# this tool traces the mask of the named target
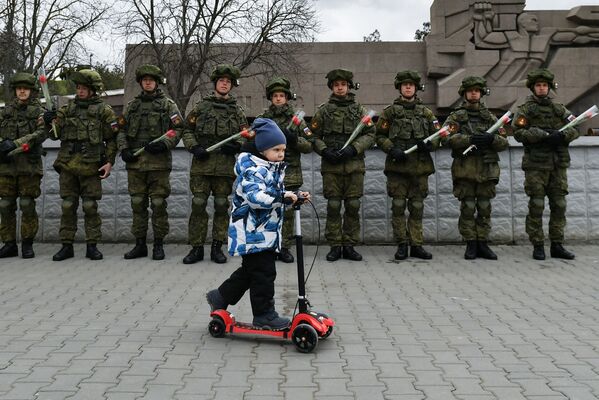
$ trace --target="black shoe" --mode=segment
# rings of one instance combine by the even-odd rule
[[[294,261],[294,257],[288,248],[283,247],[277,255],[278,260],[279,260],[285,263],[293,263]]]
[[[103,254],[97,249],[97,245],[94,243],[87,243],[87,246],[86,253],[85,257],[91,260],[102,260],[103,258]]]
[[[477,243],[477,257],[479,257],[490,260],[497,260],[497,256],[489,247],[487,241],[479,240]]]
[[[211,312],[213,312],[220,309],[225,310],[227,309],[228,305],[227,301],[224,298],[220,293],[218,289],[214,289],[209,291],[206,295],[206,299],[211,308]]]
[[[276,311],[272,310],[262,314],[253,317],[253,325],[265,329],[280,330],[286,328],[290,325],[290,319],[284,317],[280,317]]]
[[[0,248],[0,258],[5,258],[14,257],[18,256],[18,247],[15,241],[8,241],[10,242],[6,242],[2,248]]]
[[[533,256],[532,254],[533,259],[538,260],[545,260],[546,257],[543,245],[534,245],[533,252]]]
[[[432,254],[424,249],[422,246],[411,246],[410,251],[410,256],[416,258],[425,259],[423,260],[428,260],[432,259]]]
[[[185,264],[193,264],[203,260],[204,256],[204,251],[203,246],[194,246],[190,251],[187,256],[184,257],[183,262]]]
[[[464,256],[465,260],[471,260],[476,259],[477,253],[477,241],[475,240],[469,240],[465,243],[467,243],[466,250]]]
[[[575,254],[565,249],[561,243],[557,243],[553,242],[551,244],[550,250],[550,254],[552,258],[558,258],[571,260],[575,259]]]
[[[155,260],[164,260],[165,256],[163,245],[163,239],[159,239],[155,238],[154,241],[152,255],[152,259]]]
[[[342,254],[342,250],[341,246],[331,246],[331,248],[329,252],[328,252],[326,256],[326,260],[331,262],[336,261],[341,258]]]
[[[219,264],[227,263],[227,259],[223,252],[221,247],[222,247],[223,242],[219,241],[213,240],[211,247],[211,252],[210,256],[211,260]]]
[[[73,246],[71,243],[63,243],[61,248],[53,257],[53,261],[62,261],[66,259],[74,257],[74,253]]]
[[[354,261],[360,261],[362,260],[362,256],[355,250],[353,246],[343,246],[343,258],[346,259]]]
[[[395,260],[403,260],[407,259],[408,255],[408,247],[406,243],[404,243],[398,245],[397,250],[394,256]]]
[[[138,238],[136,239],[136,243],[133,249],[132,249],[124,255],[124,259],[134,259],[143,257],[147,257],[148,253],[148,251],[146,243],[146,239],[145,237],[143,238]]]
[[[23,259],[27,259],[36,257],[35,256],[35,254],[33,250],[33,240],[31,239],[23,239],[22,244],[21,251],[21,255]]]

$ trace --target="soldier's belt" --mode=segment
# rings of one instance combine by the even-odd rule
[[[70,141],[65,143],[66,146],[69,152],[69,153],[73,154],[78,153],[84,153],[87,149],[87,142],[79,141]]]

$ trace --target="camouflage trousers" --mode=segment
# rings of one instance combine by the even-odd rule
[[[428,194],[428,175],[411,175],[392,173],[387,173],[387,190],[388,194],[392,199],[392,223],[394,239],[396,243],[401,244],[409,242],[410,245],[419,246],[423,244],[423,221],[424,200]],[[407,206],[409,213],[406,224],[405,210]]]
[[[79,204],[79,198],[82,198],[82,207],[84,215],[85,237],[87,243],[98,243],[101,239],[101,220],[98,210],[97,200],[100,200],[102,196],[102,187],[100,178],[97,175],[85,176],[78,175],[62,170],[59,175],[60,195],[62,199],[62,214],[60,224],[59,236],[62,243],[73,243],[77,229],[77,211]]]
[[[154,238],[162,239],[169,233],[169,225],[166,199],[170,196],[171,189],[169,177],[171,171],[150,171],[128,170],[128,188],[131,199],[131,206],[133,214],[133,219],[131,231],[136,239],[146,238],[147,234],[149,214],[148,209],[148,203],[152,210],[152,226],[154,234]]]
[[[491,229],[491,199],[495,197],[496,193],[496,182],[490,181],[481,183],[471,180],[459,179],[453,182],[453,195],[461,201],[460,214],[458,224],[460,233],[465,241],[474,240],[487,240]]]
[[[350,174],[322,173],[323,185],[323,194],[327,201],[327,217],[325,231],[325,237],[330,246],[347,245],[357,245],[360,241],[360,199],[363,195],[364,177],[363,173],[358,172]],[[344,210],[343,219],[341,217],[341,211],[343,205]]]
[[[206,240],[208,227],[208,214],[206,210],[208,198],[212,193],[214,205],[214,211],[212,233],[212,239],[223,242],[227,242],[227,233],[229,221],[229,201],[228,197],[232,191],[232,186],[234,181],[234,177],[218,176],[192,175],[190,179],[190,188],[193,195],[191,213],[189,220],[188,233],[188,237],[189,243],[193,246],[202,246]]]
[[[535,245],[543,244],[544,237],[542,217],[545,206],[544,200],[546,195],[549,202],[550,211],[549,226],[549,238],[551,242],[562,243],[564,239],[564,232],[566,224],[566,208],[567,204],[566,197],[568,193],[567,168],[557,168],[552,170],[531,170],[525,171],[525,177],[524,188],[526,193],[529,197],[529,212],[526,218],[526,231],[531,242]]]
[[[41,175],[13,176],[0,176],[0,239],[4,242],[16,241],[16,237],[17,219],[16,215],[17,207],[17,197],[19,200],[19,206],[22,214],[21,221],[21,239],[33,239],[37,233],[39,228],[38,215],[36,211],[35,199],[39,197],[41,193],[40,187]]]
[[[295,231],[294,233],[295,210],[291,207],[287,207],[284,212],[283,224],[282,231],[282,247],[289,248],[295,243],[294,239]],[[299,186],[286,186],[285,189],[291,191],[297,191],[299,188]]]

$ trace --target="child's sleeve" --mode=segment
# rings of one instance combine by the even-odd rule
[[[255,170],[249,169],[244,172],[242,181],[241,182],[241,194],[243,198],[252,209],[270,209],[282,206],[283,202],[284,190],[280,189],[275,186],[270,186],[266,184],[265,177],[260,170]]]

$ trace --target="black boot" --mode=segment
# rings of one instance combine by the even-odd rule
[[[155,238],[154,241],[152,255],[152,259],[155,260],[164,260],[165,256],[163,245],[163,239]]]
[[[405,260],[408,256],[408,247],[406,243],[403,243],[398,245],[397,250],[394,256],[395,260]]]
[[[221,247],[223,243],[223,242],[215,240],[213,240],[211,247],[211,252],[210,256],[211,260],[217,263],[222,264],[227,262],[227,259],[223,252]]]
[[[326,260],[331,262],[336,261],[340,258],[342,254],[342,250],[341,246],[331,246],[330,250],[326,256]]]
[[[432,259],[432,254],[424,249],[422,246],[411,246],[410,252],[410,256],[416,258],[425,259],[423,260],[428,260]]]
[[[187,256],[184,257],[183,262],[185,264],[193,264],[203,260],[204,256],[204,251],[203,246],[194,246],[190,251]]]
[[[545,260],[546,256],[545,254],[544,247],[541,243],[540,245],[534,245],[533,252],[533,256],[532,254],[533,259],[538,260]]]
[[[21,254],[22,258],[27,259],[36,257],[35,256],[35,254],[33,250],[33,240],[31,239],[23,239],[22,244],[21,250]]]
[[[85,257],[91,260],[101,260],[103,259],[103,255],[97,248],[97,247],[96,243],[87,243],[87,246],[86,253]]]
[[[53,261],[62,261],[66,259],[74,257],[74,252],[72,243],[63,243],[61,248],[53,257]]]
[[[466,250],[464,256],[465,260],[471,260],[476,259],[477,253],[477,241],[475,240],[469,240],[465,243],[467,243]]]
[[[279,260],[285,263],[293,263],[294,261],[294,257],[288,248],[283,247],[280,251],[277,256],[278,260]]]
[[[0,258],[5,258],[14,257],[18,256],[18,249],[17,245],[15,241],[8,241],[10,242],[6,242],[2,248],[0,248]]]
[[[575,254],[565,249],[561,243],[552,242],[551,245],[550,250],[550,254],[552,258],[558,258],[572,260],[575,258]]]
[[[477,243],[477,257],[479,257],[490,260],[497,260],[497,256],[489,247],[487,241],[483,240],[479,240]]]
[[[124,259],[134,259],[142,257],[147,257],[148,253],[146,242],[146,238],[144,237],[142,238],[138,238],[136,239],[136,243],[133,249],[132,249],[124,255]]]
[[[354,261],[360,261],[362,260],[362,256],[355,250],[353,246],[343,246],[343,258],[346,259]]]

